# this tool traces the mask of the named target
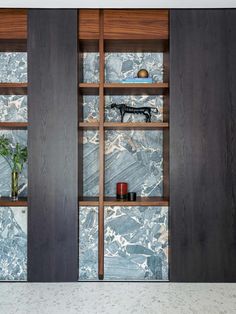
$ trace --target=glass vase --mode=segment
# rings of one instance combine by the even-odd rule
[[[13,201],[17,201],[18,199],[18,179],[19,175],[18,172],[13,171],[12,174],[12,179],[11,192],[11,196]]]

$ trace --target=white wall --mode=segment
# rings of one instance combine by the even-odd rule
[[[9,8],[13,7],[24,8],[99,8],[163,8],[236,8],[236,0],[0,0],[0,8]]]

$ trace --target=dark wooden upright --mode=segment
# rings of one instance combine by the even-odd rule
[[[236,10],[171,10],[170,33],[171,38],[170,43],[170,199],[171,221],[171,261],[170,276],[171,281],[194,281],[207,282],[236,281],[236,112]]]
[[[77,59],[77,10],[33,10],[28,12],[28,93],[29,115],[29,200],[28,235],[28,281],[36,281],[55,282],[76,281],[78,271],[77,262],[78,258],[77,247],[78,236],[77,215],[77,191],[78,187],[77,180]]]

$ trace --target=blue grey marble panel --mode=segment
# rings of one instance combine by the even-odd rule
[[[84,131],[83,136],[83,196],[98,196],[99,192],[99,156],[99,138],[98,131],[93,131],[88,130],[90,131]]]
[[[0,197],[3,196],[10,196],[11,194],[11,170],[8,164],[5,160],[5,159],[0,156]],[[27,131],[19,130],[0,130],[0,136],[4,134],[6,136],[12,140],[14,146],[17,142],[18,142],[23,145],[27,145]],[[27,196],[27,165],[25,165],[19,179],[19,196]]]
[[[111,109],[111,103],[124,103],[129,106],[136,107],[141,107],[145,106],[153,108],[152,112],[151,121],[156,122],[156,121],[160,122],[163,121],[163,96],[149,96],[144,95],[140,96],[105,96],[105,121],[120,122],[121,120],[120,113],[118,109]],[[124,122],[145,122],[145,116],[140,114],[133,114],[127,113],[124,118]]]
[[[120,207],[105,207],[105,255],[104,266],[105,280],[168,280],[168,207]]]
[[[83,66],[83,75],[82,82],[87,83],[98,83],[99,81],[99,53],[95,52],[96,53],[82,53],[81,55],[81,59]]]
[[[97,280],[98,278],[98,207],[80,207],[79,212],[79,280]]]
[[[152,77],[154,82],[163,82],[163,53],[105,53],[105,82],[115,82],[120,81],[126,78],[132,78],[136,77],[139,70],[145,68],[149,73],[149,77]]]
[[[0,52],[0,82],[27,82],[27,53],[16,52],[12,53],[8,52]]]
[[[13,281],[22,280],[27,280],[27,207],[0,207],[0,280],[9,280]]]
[[[99,97],[97,96],[93,96],[93,95],[91,96],[83,96],[83,120],[87,122],[94,122],[99,121]]]
[[[163,135],[162,131],[118,130],[106,130],[105,135],[105,196],[115,196],[116,192],[116,183],[120,181],[129,183],[129,191],[135,192],[140,196],[162,196],[163,184]]]
[[[27,96],[11,95],[0,95],[0,122],[26,122],[27,120]]]

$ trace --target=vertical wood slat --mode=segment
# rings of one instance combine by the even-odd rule
[[[77,281],[78,275],[78,267],[77,263],[78,257],[78,204],[77,169],[78,157],[77,146],[78,140],[77,127],[78,123],[77,94],[77,10],[49,10],[31,9],[28,15],[28,108],[29,123],[28,132],[29,162],[29,193],[28,236],[28,281],[55,282]]]
[[[208,282],[215,282],[236,281],[236,144],[236,59],[236,10],[171,10],[170,54],[171,58],[170,65],[170,190],[171,225],[171,281]]]
[[[98,233],[99,231],[98,238],[98,276],[101,281],[104,277],[104,173],[105,175],[104,158],[105,143],[104,132],[104,100],[105,102],[104,93],[104,65],[105,61],[104,46],[104,14],[103,10],[99,10],[99,27],[100,31],[99,36],[99,46],[100,74],[99,97],[99,202],[98,225]]]

